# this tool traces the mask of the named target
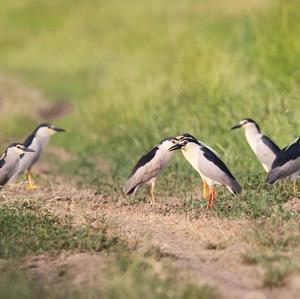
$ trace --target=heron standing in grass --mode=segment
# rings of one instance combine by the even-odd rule
[[[26,177],[28,184],[28,189],[34,189],[38,186],[34,184],[32,180],[31,170],[33,166],[39,159],[44,149],[48,142],[50,137],[57,132],[65,132],[65,129],[55,127],[53,124],[43,123],[36,128],[31,135],[27,137],[23,144],[26,147],[34,151],[34,154],[28,155],[22,155],[20,160],[19,167],[18,171],[16,175],[19,175],[26,171]]]
[[[236,125],[231,128],[231,130],[239,128],[243,128],[245,131],[245,135],[248,142],[251,148],[267,173],[271,170],[272,164],[280,150],[280,148],[267,136],[262,134],[259,126],[254,120],[250,119],[244,119]]]
[[[150,202],[153,204],[155,201],[154,191],[156,180],[161,171],[165,168],[169,161],[173,153],[169,151],[169,148],[176,143],[176,137],[169,137],[164,139],[158,144],[153,147],[145,154],[139,159],[128,178],[123,189],[123,191],[126,195],[135,194],[139,188],[143,185],[148,185],[149,187]]]
[[[22,144],[18,143],[14,143],[10,145],[9,145],[6,150],[5,152],[0,159],[0,188],[4,188],[2,187],[7,184],[10,179],[18,172],[20,160],[21,155],[30,155],[34,154],[34,150],[27,148]],[[26,154],[29,153],[31,154]]]
[[[213,150],[190,134],[184,134],[180,136],[177,136],[175,140],[176,144],[169,148],[171,152],[175,150],[181,149],[184,156],[194,169],[198,172],[202,179],[205,185],[208,190],[208,202],[207,207],[211,208],[212,203],[215,199],[215,184],[226,186],[231,193],[236,194],[241,193],[242,189],[240,185],[224,163],[215,153]]]
[[[277,156],[272,165],[272,168],[269,173],[267,178],[267,182],[271,184],[275,183],[277,180],[290,178],[293,183],[293,192],[296,193],[297,189],[296,181],[299,173],[300,173],[300,137],[298,137],[289,145],[282,150]]]

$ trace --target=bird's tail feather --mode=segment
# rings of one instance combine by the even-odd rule
[[[133,186],[133,185],[130,179],[125,183],[125,184],[123,188],[123,190],[124,194],[129,195],[133,193],[135,191],[136,187],[137,186]]]
[[[271,169],[269,173],[268,172],[267,181],[269,184],[274,184],[277,180],[279,177],[279,170],[277,169]]]
[[[228,185],[228,189],[233,193],[236,194],[240,194],[242,192],[242,188],[238,182],[234,179],[233,178],[230,182],[229,187]]]

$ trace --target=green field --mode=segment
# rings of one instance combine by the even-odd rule
[[[299,18],[299,1],[251,2],[246,4],[239,0],[225,1],[156,1],[152,3],[145,1],[77,1],[55,1],[47,2],[23,0],[17,3],[5,2],[1,4],[0,64],[2,71],[16,74],[44,91],[52,101],[63,99],[71,101],[74,106],[73,113],[56,122],[68,129],[68,134],[56,138],[55,143],[76,154],[79,158],[63,166],[62,170],[79,176],[79,181],[96,185],[101,190],[108,188],[118,192],[134,164],[141,154],[166,136],[189,132],[217,150],[246,189],[244,199],[251,199],[259,189],[268,202],[270,191],[264,183],[265,177],[263,170],[252,154],[241,132],[230,132],[229,128],[244,117],[251,117],[257,120],[264,132],[272,137],[282,147],[298,136],[299,116],[299,65],[300,61]],[[166,188],[158,188],[160,193],[171,195],[188,192],[188,185],[199,180],[197,176],[178,154],[159,183]],[[1,122],[3,133],[7,132],[12,136],[24,136],[35,124],[20,114],[14,121],[18,123],[11,128],[12,118],[4,118]],[[105,160],[106,172],[94,167],[96,160],[98,165]],[[179,174],[181,179],[176,181],[171,179]]]
[[[289,183],[285,188],[281,184],[271,187],[267,185],[265,172],[252,153],[241,130],[230,132],[230,127],[242,119],[249,117],[257,121],[265,134],[269,135],[281,148],[300,135],[300,1],[187,0],[141,1],[136,0],[86,1],[57,0],[51,1],[21,0],[17,1],[0,1],[0,73],[18,79],[43,92],[48,102],[69,101],[72,105],[72,112],[52,121],[67,129],[67,134],[54,137],[50,144],[72,154],[73,158],[62,162],[56,157],[48,156],[48,160],[54,163],[62,175],[76,180],[80,186],[93,186],[99,193],[108,194],[118,201],[121,195],[121,187],[138,158],[148,149],[165,137],[189,132],[216,150],[240,182],[244,190],[242,196],[234,197],[220,187],[217,192],[217,203],[210,213],[217,217],[233,219],[278,219],[292,223],[293,228],[299,233],[297,213],[286,211],[281,206],[293,196]],[[23,218],[49,232],[53,238],[80,238],[80,243],[54,245],[43,235],[36,237],[45,244],[41,251],[69,249],[93,250],[87,239],[94,238],[102,251],[102,239],[95,233],[84,234],[80,229],[68,229],[62,224],[58,224],[50,217],[44,224],[37,215],[19,214],[7,214],[9,209],[0,210],[1,221],[6,221],[8,235],[1,239],[0,257],[26,256],[42,249],[35,240],[27,252],[21,248],[17,250],[7,241],[14,227],[10,225],[13,217],[22,222]],[[195,210],[198,218],[206,204],[194,195],[195,188],[200,189],[200,178],[178,152],[170,165],[158,180],[156,191],[160,197],[175,196],[185,201],[184,211]],[[37,118],[23,115],[21,110],[13,115],[1,115],[1,146],[16,138],[23,139],[37,123]],[[254,252],[244,258],[250,263],[261,263],[269,268],[272,262]],[[293,268],[289,262],[287,273],[300,270],[299,255]],[[145,199],[145,193],[140,192],[136,199],[130,199],[133,205]],[[273,250],[280,255],[286,250],[285,246]],[[164,282],[164,289],[173,288],[172,284]],[[272,268],[269,280],[273,283]],[[276,246],[271,242],[267,247]],[[203,298],[210,297],[204,292]]]

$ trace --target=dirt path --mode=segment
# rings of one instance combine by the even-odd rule
[[[246,240],[245,235],[249,230],[251,222],[245,219],[237,220],[231,220],[221,219],[211,216],[204,210],[201,219],[192,219],[188,213],[182,213],[178,212],[179,201],[174,198],[165,199],[160,201],[154,206],[144,203],[130,205],[124,202],[115,202],[109,198],[97,194],[91,189],[79,189],[70,184],[54,184],[55,192],[51,186],[29,194],[38,200],[42,197],[46,208],[51,212],[59,216],[69,215],[73,217],[76,225],[88,224],[97,227],[103,224],[103,217],[108,224],[112,233],[117,234],[130,243],[137,243],[139,247],[151,248],[163,256],[171,257],[172,264],[177,270],[182,279],[202,284],[205,283],[214,287],[220,292],[223,298],[234,299],[291,298],[299,298],[299,289],[298,278],[291,279],[286,287],[278,289],[268,289],[262,288],[263,274],[263,269],[257,266],[243,265],[242,256],[250,247]],[[19,195],[24,198],[24,194]]]
[[[258,288],[260,283],[258,270],[245,266],[236,267],[239,262],[239,257],[242,250],[245,249],[245,244],[239,244],[243,246],[237,246],[240,239],[238,236],[239,231],[244,231],[247,227],[247,221],[224,221],[206,216],[198,220],[192,220],[188,219],[183,215],[171,213],[167,215],[162,215],[156,212],[157,207],[151,208],[145,204],[133,207],[122,207],[117,209],[108,204],[104,212],[107,216],[116,226],[119,232],[128,239],[140,240],[143,244],[145,242],[157,248],[166,255],[170,255],[175,257],[175,266],[186,275],[188,274],[192,280],[211,285],[219,289],[225,298],[241,298],[246,294]],[[220,249],[208,249],[211,247],[218,247],[219,244]],[[160,206],[165,204],[157,204]],[[231,295],[227,297],[226,294]]]

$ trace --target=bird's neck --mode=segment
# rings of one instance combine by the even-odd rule
[[[5,156],[4,158],[6,163],[15,162],[19,160],[20,160],[20,156],[19,155],[14,153],[10,153],[8,152]]]
[[[172,150],[171,152],[168,150],[163,150],[163,152],[164,162],[168,162],[174,153]]]
[[[41,135],[37,135],[34,139],[36,139],[32,141],[35,142],[39,148],[43,148],[48,143],[50,136]]]
[[[261,138],[262,135],[258,129],[254,127],[253,127],[245,130],[245,135],[248,142],[251,148],[255,151],[256,149],[256,143],[259,138]]]
[[[259,137],[262,135],[260,131],[255,127],[249,127],[251,128],[247,128],[245,131],[246,138],[249,139],[249,138],[251,139]]]
[[[186,159],[197,172],[198,170],[199,156],[201,153],[200,154],[200,149],[199,147],[195,145],[196,146],[189,146],[189,144],[186,148],[182,149],[182,151],[183,155]]]

